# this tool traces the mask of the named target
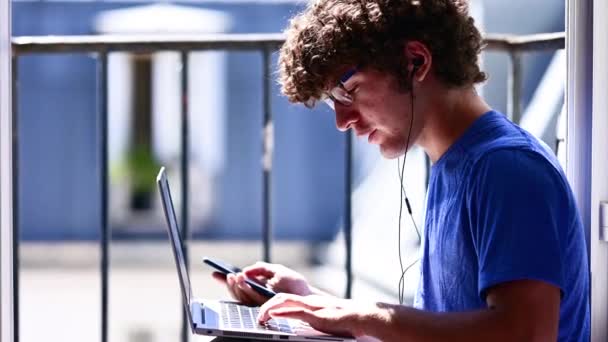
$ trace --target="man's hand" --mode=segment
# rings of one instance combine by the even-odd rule
[[[229,291],[233,298],[247,305],[260,305],[266,302],[268,298],[256,292],[244,281],[247,278],[254,280],[277,293],[289,293],[304,296],[312,294],[315,290],[310,286],[305,278],[300,274],[282,265],[262,262],[258,262],[253,265],[244,268],[242,272],[235,275],[230,275],[226,276],[218,272],[214,272],[213,277],[218,280],[226,284]]]
[[[368,305],[329,296],[302,296],[283,294],[277,295],[261,307],[259,320],[263,322],[273,317],[295,318],[309,323],[313,328],[326,333],[355,337],[372,336],[383,341],[488,341],[498,342],[503,341],[556,341],[558,333],[560,294],[559,288],[545,282],[529,280],[521,280],[500,284],[488,290],[487,299],[488,308],[476,311],[445,313],[423,311],[404,306],[379,303]]]
[[[350,300],[341,299],[336,297],[312,295],[304,297],[296,295],[286,294],[278,294],[261,307],[258,319],[262,323],[273,317],[277,317],[298,319],[308,323],[315,329],[326,333],[343,336],[347,336],[360,337],[364,335],[361,324],[363,321],[363,317],[377,312],[375,305],[370,305],[360,304]]]

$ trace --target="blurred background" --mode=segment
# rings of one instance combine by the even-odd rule
[[[100,271],[101,205],[97,62],[94,56],[80,53],[19,55],[16,106],[19,114],[18,183],[19,281],[20,341],[97,341],[101,333],[101,275]],[[109,267],[109,341],[128,342],[170,341],[179,339],[182,317],[178,283],[154,179],[161,165],[167,167],[176,207],[180,207],[181,62],[179,52],[148,53],[110,52],[107,65],[109,133],[108,141],[110,253]],[[263,198],[263,58],[261,52],[190,52],[188,112],[190,122],[189,209],[191,279],[195,296],[207,298],[226,298],[227,292],[210,278],[211,270],[201,264],[202,256],[214,256],[243,267],[262,258]],[[344,295],[344,135],[335,129],[333,113],[322,104],[311,110],[286,102],[273,79],[270,98],[274,121],[273,165],[271,183],[272,261],[283,263],[306,275],[314,284],[338,295]],[[58,35],[137,34],[167,35],[209,33],[277,33],[282,31],[290,17],[305,6],[305,2],[286,0],[194,0],[175,2],[94,0],[40,1],[12,0],[14,37]],[[352,185],[354,298],[397,302],[399,271],[398,246],[399,187],[396,161],[382,160],[375,146],[353,140]],[[564,123],[562,115],[566,59],[562,50],[522,54],[521,115],[514,119],[544,141],[557,153],[563,163]],[[484,33],[528,34],[564,31],[565,11],[564,0],[474,0],[471,5],[474,18]],[[507,113],[510,56],[503,51],[484,52],[481,63],[491,78],[478,89],[495,109]],[[416,148],[408,154],[405,181],[418,228],[422,228],[427,169],[424,153]],[[410,218],[404,215],[401,244],[406,265],[417,259],[418,239]],[[406,295],[409,302],[417,281],[417,267],[406,273]]]

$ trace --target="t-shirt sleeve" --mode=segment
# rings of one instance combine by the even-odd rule
[[[540,280],[558,287],[563,291],[564,278],[560,237],[567,228],[567,218],[566,191],[560,174],[548,160],[533,152],[510,150],[496,150],[485,155],[474,167],[468,190],[468,199],[472,238],[478,257],[478,289],[481,299],[485,301],[486,291],[497,284],[517,280]]]

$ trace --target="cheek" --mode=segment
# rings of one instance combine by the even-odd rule
[[[357,99],[358,106],[362,115],[370,124],[375,126],[385,132],[397,133],[403,130],[405,122],[410,122],[405,119],[409,118],[405,109],[407,104],[404,97],[384,89],[380,89],[372,93],[373,96]]]
[[[377,122],[381,129],[386,132],[394,136],[396,135],[400,136],[405,129],[405,124],[407,121],[404,117],[404,113],[398,110],[398,108],[394,108],[386,107],[383,112],[378,112],[376,117],[378,121]]]
[[[383,123],[384,125],[389,126],[393,128],[392,130],[396,129],[403,125],[404,119],[406,119],[407,114],[405,110],[405,104],[401,101],[399,97],[387,97],[382,98],[376,103],[376,107],[374,111],[374,114],[378,121]]]

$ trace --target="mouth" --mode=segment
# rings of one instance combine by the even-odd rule
[[[374,131],[371,129],[367,130],[363,130],[361,131],[355,130],[355,134],[357,137],[361,137],[366,136]]]

